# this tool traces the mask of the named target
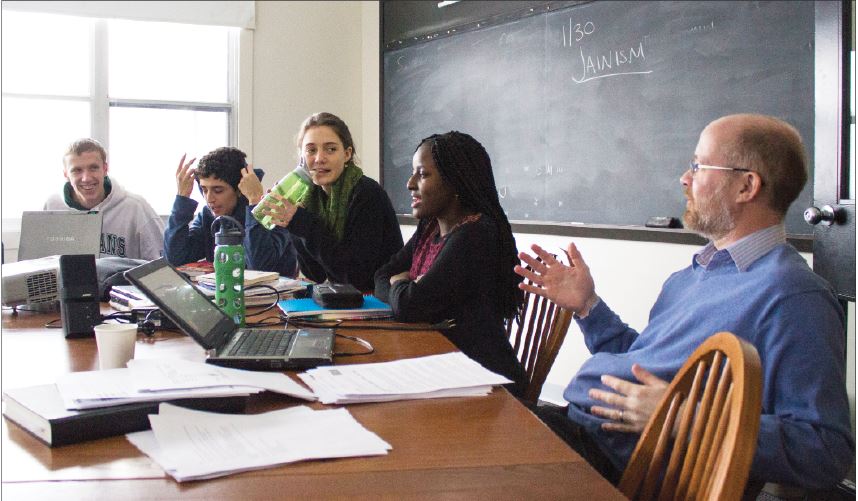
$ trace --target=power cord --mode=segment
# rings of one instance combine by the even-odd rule
[[[256,322],[246,323],[246,327],[255,328],[274,327],[278,327],[282,324],[282,320],[278,317],[274,316],[270,316]]]
[[[422,331],[425,330],[446,330],[455,327],[455,319],[449,319],[429,325],[381,325],[374,322],[370,322],[354,323],[357,321],[349,321],[349,325],[343,325],[343,319],[335,319],[329,320],[305,318],[289,318],[281,314],[280,318],[289,326],[309,328],[361,329],[368,330]]]
[[[258,315],[267,312],[271,310],[277,306],[280,300],[280,293],[277,289],[272,286],[265,284],[257,284],[246,288],[245,292],[253,289],[260,288],[269,289],[271,294],[274,296],[274,301],[259,311],[255,311],[253,315]],[[256,326],[254,325],[248,324],[248,326]],[[245,302],[247,296],[245,294]]]
[[[344,335],[342,334],[336,333],[335,336],[342,338],[355,342],[366,348],[369,351],[354,353],[356,352],[341,352],[333,353],[333,356],[351,356],[366,355],[374,353],[374,347],[367,341],[363,339],[357,337]]]

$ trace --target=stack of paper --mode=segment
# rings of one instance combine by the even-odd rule
[[[248,287],[255,284],[272,282],[277,280],[280,276],[277,272],[271,272],[252,270],[244,270],[244,286]],[[216,273],[208,273],[206,274],[200,275],[195,278],[196,281],[213,286],[216,282]]]
[[[415,399],[488,395],[492,385],[507,384],[511,381],[486,369],[460,352],[379,363],[320,367],[298,375],[314,392],[321,402],[327,404],[338,404]]]
[[[136,286],[126,285],[115,285],[110,288],[109,295],[110,306],[118,311],[147,310],[157,309],[157,306],[148,299]]]
[[[287,297],[294,292],[306,290],[307,283],[302,281],[286,277],[278,276],[278,278],[265,282],[257,283],[251,286],[246,285],[245,294],[245,305],[250,306],[269,305],[283,297]],[[207,297],[214,298],[215,294],[215,287],[214,282],[201,281],[196,283],[198,289],[202,291]],[[274,292],[271,288],[275,289],[280,295],[275,297]]]
[[[67,409],[85,409],[120,405],[133,402],[157,401],[170,399],[246,395],[267,390],[309,400],[316,399],[312,393],[283,373],[246,371],[181,360],[151,360],[142,359],[129,361],[129,368],[68,373],[57,381],[57,386]]]
[[[158,415],[149,415],[152,430],[126,435],[130,442],[160,465],[166,472],[178,481],[205,479],[292,462],[313,459],[383,455],[391,449],[390,445],[356,421],[346,409],[314,411],[307,407],[301,406],[255,415],[225,415],[185,409],[167,404],[160,404]]]

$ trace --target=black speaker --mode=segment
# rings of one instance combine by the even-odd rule
[[[101,318],[98,299],[98,281],[95,260],[95,256],[91,254],[83,255],[61,255],[59,261],[59,293],[61,316],[63,331],[66,338],[94,336],[93,326],[101,322]]]

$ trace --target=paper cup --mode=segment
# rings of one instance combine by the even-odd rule
[[[124,368],[129,360],[133,359],[137,334],[137,324],[109,324],[105,323],[94,326],[95,335],[98,351],[99,363],[100,369]]]

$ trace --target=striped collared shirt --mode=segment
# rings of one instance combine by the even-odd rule
[[[745,272],[751,264],[777,246],[786,242],[786,234],[784,225],[780,223],[755,232],[737,241],[724,249],[728,252],[739,271]],[[714,255],[720,250],[715,247],[714,243],[710,241],[702,250],[695,254],[694,258],[697,264],[706,267]]]

